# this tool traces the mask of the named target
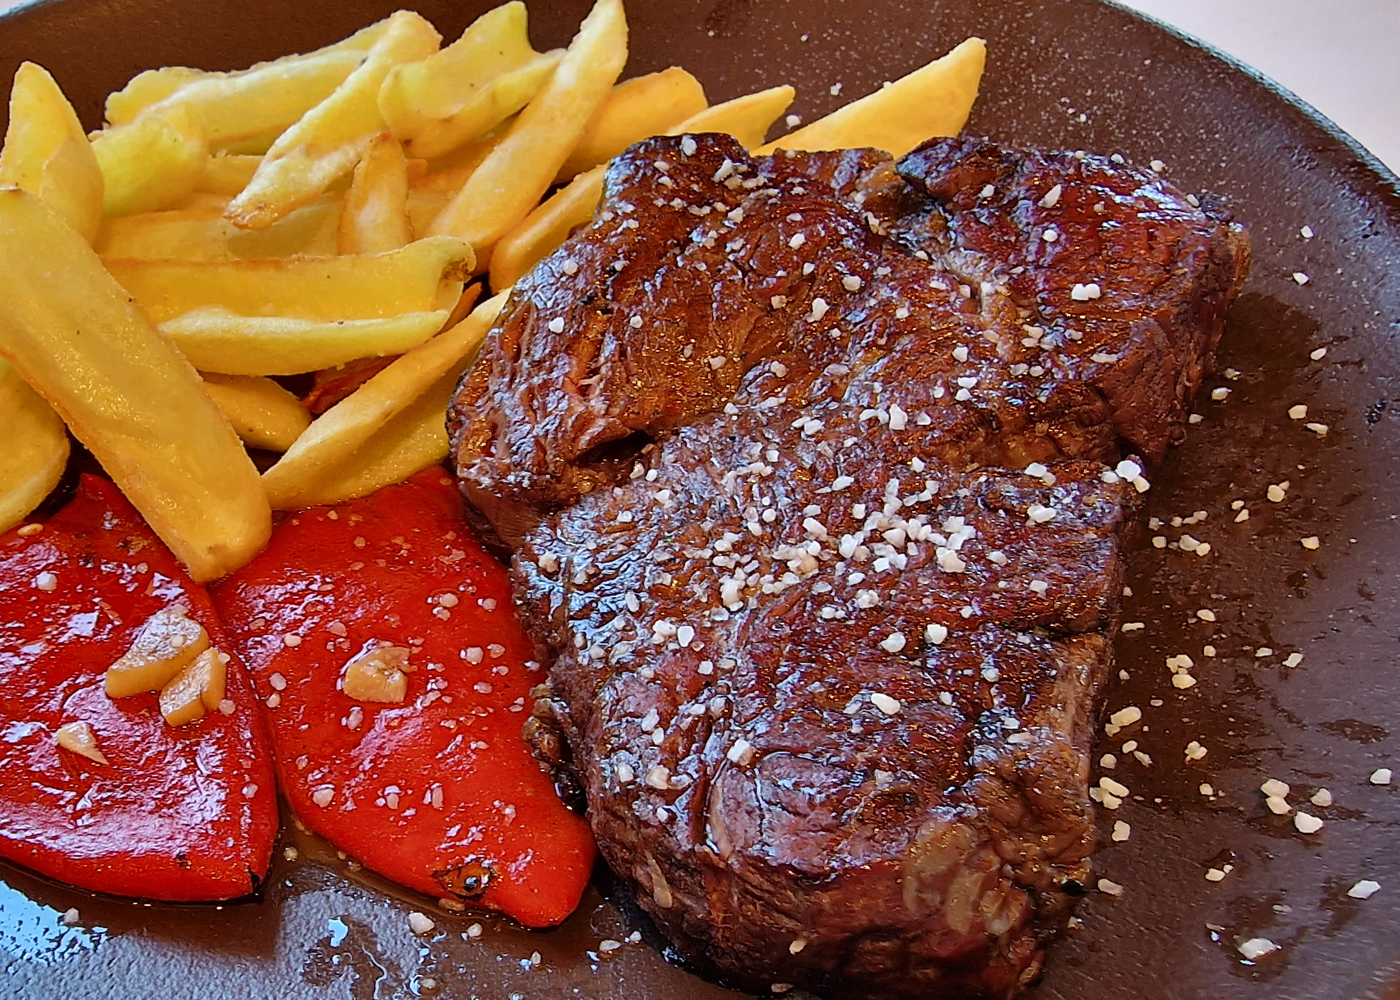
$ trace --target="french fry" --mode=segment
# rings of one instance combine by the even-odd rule
[[[522,222],[543,195],[622,70],[627,54],[627,28],[621,0],[597,0],[545,88],[526,106],[499,146],[488,156],[430,227],[430,234],[455,235],[468,240],[481,256],[501,237]]]
[[[96,236],[103,212],[103,178],[98,163],[74,110],[50,74],[35,63],[24,62],[16,73],[9,101],[9,122],[0,156],[0,185],[15,185],[41,198],[90,243]]]
[[[159,328],[194,365],[206,372],[235,375],[291,375],[328,368],[363,358],[399,354],[418,346],[442,329],[451,312],[447,309],[413,312],[382,318],[343,320],[325,320],[238,315],[217,307],[194,310],[160,324]]]
[[[635,142],[659,134],[705,109],[708,104],[701,83],[683,68],[673,66],[667,69],[618,83],[590,120],[581,138],[555,178],[556,183],[565,183],[578,174],[606,162]]]
[[[980,38],[969,38],[939,59],[862,98],[848,104],[821,119],[780,138],[758,150],[761,155],[781,149],[816,151],[845,148],[870,147],[885,150],[898,158],[929,138],[957,135],[967,121],[976,98],[986,58],[986,45]]]
[[[274,509],[288,509],[303,505],[303,495],[335,471],[353,465],[357,454],[376,432],[449,373],[458,372],[476,352],[508,296],[506,289],[480,305],[462,322],[402,356],[318,418],[277,463],[263,474],[264,485]]]
[[[197,580],[213,580],[242,565],[266,543],[271,531],[270,511],[258,474],[227,421],[204,392],[195,369],[151,325],[81,237],[36,198],[18,189],[0,190],[0,272],[6,276],[7,294],[0,298],[0,352],[53,407]]]
[[[174,94],[188,83],[212,75],[202,70],[180,66],[169,66],[137,73],[121,90],[109,94],[105,103],[105,120],[110,125],[126,124],[134,120],[140,112]]]
[[[460,372],[450,372],[407,409],[399,413],[370,437],[358,451],[353,462],[336,468],[325,477],[309,485],[296,502],[298,507],[326,505],[370,494],[385,486],[400,482],[417,472],[446,458],[450,450],[445,425],[445,410],[456,388]]]
[[[339,224],[338,251],[343,254],[373,254],[401,248],[413,240],[407,208],[409,178],[406,160],[399,142],[388,132],[376,136],[355,169],[351,186],[346,196]]]
[[[562,57],[563,52],[537,53],[528,41],[526,6],[517,0],[489,11],[472,23],[455,43],[420,61],[397,66],[386,77],[378,95],[379,108],[392,133],[404,143],[405,151],[415,157],[437,158],[484,135],[524,107],[548,81]]]
[[[420,240],[401,249],[383,254],[275,260],[242,260],[221,262],[108,258],[104,261],[112,274],[158,324],[198,309],[216,308],[247,317],[287,317],[309,320],[371,319],[452,307],[474,263],[470,245],[449,236]]]
[[[202,125],[196,115],[188,107],[176,106],[140,118],[134,122],[97,133],[92,141],[92,149],[101,168],[104,186],[104,213],[110,217],[164,209],[172,206],[195,190],[203,176],[209,156]]]
[[[564,242],[574,229],[590,220],[602,194],[606,163],[581,174],[537,208],[515,229],[499,241],[493,249],[490,261],[490,275],[493,288],[512,285],[540,260]],[[790,86],[781,86],[741,97],[707,108],[669,130],[668,135],[692,132],[721,132],[731,134],[749,148],[761,142],[769,127],[790,105],[796,93]]]
[[[221,261],[239,259],[283,258],[297,255],[328,256],[336,255],[343,198],[331,193],[302,206],[263,231],[238,230],[222,216],[227,199],[217,198],[207,205],[106,219],[94,244],[100,256],[116,258],[173,259]]]
[[[250,155],[223,154],[210,156],[198,187],[198,191],[220,194],[230,198],[240,193],[251,179],[261,161],[261,156]]]
[[[425,19],[411,12],[399,11],[390,17],[388,25],[358,67],[333,92],[279,136],[268,151],[247,187],[230,203],[227,214],[233,224],[245,229],[261,229],[324,192],[335,181],[352,170],[375,135],[386,128],[377,103],[377,92],[387,73],[396,65],[422,58],[436,51],[441,37]]]
[[[0,532],[7,531],[23,520],[55,487],[63,474],[69,454],[68,434],[61,419],[43,398],[33,391],[9,363],[0,359],[0,426],[5,428],[5,447],[0,450]]]
[[[233,376],[204,373],[204,390],[229,420],[236,433],[248,446],[284,453],[310,424],[311,416],[295,396],[274,381],[263,377]]]
[[[507,131],[499,131],[461,147],[450,156],[430,163],[431,169],[412,181],[412,187],[416,190],[430,190],[451,196],[455,195],[492,152],[504,141]]]
[[[180,99],[198,108],[213,142],[222,143],[232,136],[261,133],[279,124],[285,128],[330,93],[352,70],[383,33],[389,23],[385,19],[363,28],[345,39],[309,53],[291,55],[230,73],[214,73],[183,67],[168,67],[145,71],[132,78],[124,88],[109,95],[105,107],[105,120],[113,125],[129,123],[147,109],[172,96],[197,80],[215,81],[213,85],[184,91]],[[323,91],[317,96],[314,81],[323,78],[334,82],[322,83]],[[245,115],[253,115],[253,122],[239,121]]]
[[[689,133],[717,132],[731,135],[748,149],[753,149],[761,143],[768,130],[790,105],[797,93],[791,86],[783,85],[739,97],[707,108],[667,131],[668,136]]]

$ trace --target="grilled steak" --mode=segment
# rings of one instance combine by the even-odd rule
[[[1011,996],[1033,978],[1063,913],[1085,883],[1094,836],[1086,783],[1098,695],[1110,668],[1125,540],[1140,479],[1125,450],[1155,459],[1177,435],[1249,260],[1243,232],[1154,176],[1098,157],[1007,150],[981,141],[938,140],[898,162],[864,151],[752,158],[728,138],[651,139],[615,160],[596,220],[521,281],[449,413],[462,490],[514,553],[513,570],[525,619],[551,661],[550,692],[536,705],[535,729],[584,791],[601,852],[686,957],[753,991],[789,982],[835,997]]]

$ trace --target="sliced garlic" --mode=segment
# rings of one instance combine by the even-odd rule
[[[349,697],[358,701],[389,703],[402,703],[406,698],[410,650],[405,647],[390,645],[382,645],[362,652],[346,664],[342,682],[342,690]]]
[[[118,698],[161,689],[186,666],[209,647],[208,634],[199,623],[188,617],[188,610],[181,605],[156,611],[141,627],[129,651],[107,669],[105,677],[105,689],[109,697]]]
[[[79,721],[66,724],[58,728],[55,733],[56,742],[61,747],[105,766],[108,762],[98,746],[94,732],[89,722]]]
[[[218,709],[225,695],[228,655],[214,647],[209,647],[202,652],[161,690],[159,699],[160,709],[167,724],[178,727],[202,718],[208,709]]]

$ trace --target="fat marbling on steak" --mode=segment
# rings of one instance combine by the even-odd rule
[[[978,140],[933,141],[895,163],[869,150],[753,158],[724,136],[688,136],[644,141],[614,161],[596,219],[521,281],[450,409],[449,424],[462,491],[514,554],[512,568],[524,617],[551,662],[549,690],[536,706],[535,735],[583,790],[602,854],[684,956],[749,990],[792,984],[834,997],[1012,996],[1033,978],[1073,896],[1083,891],[1094,834],[1087,790],[1092,736],[1121,596],[1124,542],[1140,485],[1130,452],[1154,461],[1176,439],[1249,261],[1241,230],[1158,177],[1097,156],[1006,149]]]

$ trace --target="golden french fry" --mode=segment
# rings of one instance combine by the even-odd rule
[[[539,201],[578,140],[589,119],[606,96],[621,71],[627,56],[627,28],[621,0],[597,0],[546,86],[522,112],[499,146],[489,155],[433,223],[429,233],[456,235],[469,241],[481,256],[502,236],[519,224]]]
[[[24,62],[16,73],[9,101],[9,122],[0,156],[0,185],[15,185],[41,198],[90,243],[96,237],[103,210],[103,177],[96,158],[74,110],[50,74],[36,63]]]
[[[339,224],[338,251],[343,254],[373,254],[401,248],[413,240],[407,208],[409,178],[406,160],[399,142],[388,132],[376,136],[355,169],[351,186],[346,196]]]
[[[338,229],[344,200],[338,195],[327,194],[299,208],[264,230],[254,231],[239,230],[222,216],[227,199],[217,198],[207,205],[106,219],[94,245],[101,256],[115,258],[167,258],[210,261],[277,258],[296,256],[332,256],[337,253]]]
[[[278,137],[269,150],[246,188],[230,203],[227,215],[240,228],[261,229],[324,192],[334,181],[351,171],[375,135],[386,129],[377,104],[377,90],[394,65],[423,58],[436,50],[441,38],[431,24],[417,14],[401,10],[390,17],[388,25],[358,67],[329,95]]]
[[[5,447],[0,449],[0,532],[7,531],[25,518],[55,487],[63,474],[69,454],[68,434],[61,419],[43,398],[31,389],[9,363],[0,359],[0,426],[5,429]]]
[[[101,168],[104,185],[104,212],[109,217],[159,210],[170,207],[194,191],[204,175],[208,154],[202,126],[197,116],[187,107],[175,106],[142,117],[133,123],[112,128],[96,134],[92,141],[92,149]]]
[[[450,314],[450,309],[412,312],[381,318],[334,320],[240,315],[215,307],[194,310],[162,323],[158,327],[195,366],[206,372],[235,375],[290,375],[330,368],[358,359],[400,354],[426,341],[442,328]]]
[[[252,177],[261,161],[261,156],[254,155],[220,154],[210,156],[198,188],[199,192],[216,193],[230,198],[242,191]]]
[[[296,54],[229,73],[214,73],[177,66],[145,71],[132,78],[124,88],[107,96],[105,118],[113,125],[132,122],[139,114],[196,81],[213,81],[212,85],[186,91],[180,98],[200,111],[212,143],[222,145],[231,137],[261,133],[275,127],[286,128],[333,90],[353,69],[387,27],[387,19],[371,25],[334,44],[303,54]]]
[[[791,86],[783,85],[739,97],[707,108],[667,131],[668,136],[689,133],[717,132],[731,135],[748,149],[753,149],[761,143],[768,130],[790,105],[797,93]]]
[[[500,240],[493,248],[490,260],[490,282],[493,287],[505,287],[513,284],[543,258],[563,243],[575,228],[586,223],[591,219],[601,197],[607,164],[602,164],[577,176],[528,215],[524,221]]]
[[[460,148],[450,156],[432,162],[429,169],[412,181],[412,188],[420,190],[429,190],[445,194],[450,197],[456,194],[470,177],[486,159],[505,139],[507,131],[499,131]]]
[[[513,284],[540,260],[564,242],[574,229],[590,220],[602,194],[606,163],[581,174],[537,208],[516,228],[499,241],[493,249],[490,260],[490,276],[493,287],[504,287]],[[791,103],[796,92],[789,86],[781,86],[741,97],[707,108],[669,130],[668,134],[691,132],[723,132],[733,135],[744,145],[751,147],[761,142],[767,130]]]
[[[205,373],[203,377],[205,390],[228,419],[239,437],[249,446],[284,453],[310,424],[310,415],[295,396],[271,379],[252,376],[233,376]]]
[[[367,495],[383,487],[403,481],[417,472],[445,459],[449,452],[449,443],[445,427],[447,405],[455,391],[460,372],[452,372],[445,376],[407,409],[399,413],[370,437],[358,451],[353,462],[332,470],[327,476],[311,484],[298,496],[297,507],[306,507],[332,504]]]
[[[820,150],[863,147],[879,148],[899,157],[929,138],[957,135],[966,122],[976,97],[986,58],[986,45],[980,38],[969,38],[939,59],[862,98],[852,102],[821,119],[784,136],[758,150],[762,155],[779,149]]]
[[[441,211],[451,198],[451,194],[426,189],[410,188],[406,204],[411,229],[417,239],[424,238],[433,220]]]
[[[197,372],[166,339],[160,336],[83,240],[44,204],[19,189],[0,190],[0,273],[5,275],[7,294],[0,298],[0,353],[50,403],[197,580],[215,579],[246,563],[267,542],[271,528],[270,510],[258,474],[231,427],[203,390]]]
[[[110,93],[105,102],[105,120],[110,125],[126,124],[135,119],[141,111],[169,97],[190,82],[212,75],[202,70],[179,66],[169,66],[137,73],[121,90]]]
[[[421,61],[399,65],[389,73],[379,91],[378,102],[386,123],[410,155],[426,158],[440,157],[470,141],[476,140],[524,107],[546,83],[564,53],[537,53],[528,41],[526,6],[517,0],[487,12],[471,24],[456,42]]]
[[[452,307],[474,262],[470,245],[449,236],[420,240],[401,249],[381,254],[268,260],[205,261],[105,259],[109,271],[158,324],[198,309],[216,308],[246,317],[338,320],[394,317],[406,313]]]
[[[661,133],[707,108],[707,102],[702,85],[694,76],[682,68],[674,67],[628,80],[616,85],[588,123],[580,140],[564,163],[555,179],[556,183],[565,183],[578,174],[606,162],[635,142]]]
[[[274,509],[288,509],[303,505],[302,494],[338,469],[353,465],[358,453],[378,430],[407,408],[450,372],[457,372],[474,355],[506,300],[507,289],[478,306],[460,323],[400,357],[344,399],[321,415],[276,464],[263,473],[264,484]]]

